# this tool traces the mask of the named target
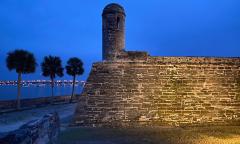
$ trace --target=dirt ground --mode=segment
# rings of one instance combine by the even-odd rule
[[[166,127],[157,127],[135,128],[78,128],[80,127],[73,128],[69,128],[68,126],[72,119],[75,110],[76,104],[68,104],[62,105],[51,106],[35,109],[18,112],[7,113],[0,115],[0,132],[4,132],[14,130],[23,124],[33,119],[41,118],[45,114],[51,112],[58,111],[61,121],[61,132],[59,137],[58,144],[240,144],[240,126],[226,126],[204,127],[190,127],[186,128]]]
[[[98,128],[68,128],[61,132],[58,143],[61,144],[240,144],[240,126],[217,126],[213,127],[205,127],[173,128],[169,127],[139,128],[130,128],[132,129],[126,128],[122,129]]]

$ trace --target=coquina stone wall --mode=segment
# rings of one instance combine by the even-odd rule
[[[122,126],[145,125],[173,125],[177,126],[186,125],[240,125],[240,58],[218,58],[196,57],[146,57],[146,59],[138,60],[133,59],[129,60],[109,61],[94,63],[83,92],[79,100],[74,120],[74,125],[93,126]]]
[[[0,136],[0,144],[49,144],[47,143],[52,144],[56,143],[60,130],[60,122],[59,117],[57,113],[52,113],[44,116],[43,118],[36,120],[31,121],[25,124],[18,129],[14,131],[6,133],[1,133]]]

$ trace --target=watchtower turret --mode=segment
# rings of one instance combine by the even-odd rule
[[[104,8],[102,15],[102,54],[103,60],[114,60],[124,51],[125,45],[125,12],[123,7],[118,4],[113,3],[108,5]]]

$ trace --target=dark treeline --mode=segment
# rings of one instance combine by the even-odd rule
[[[25,74],[34,73],[38,65],[35,58],[34,54],[25,50],[19,49],[15,49],[17,50],[12,51],[7,54],[6,63],[7,67],[10,71],[15,70],[18,75],[17,98],[16,106],[17,110],[21,110],[21,104],[20,100],[21,94],[21,88],[22,74]],[[46,77],[49,77],[51,81],[52,94],[51,94],[53,99],[54,94],[53,90],[54,86],[54,80],[57,76],[60,77],[64,76],[64,68],[62,64],[61,58],[57,56],[53,56],[49,55],[50,56],[45,56],[41,64],[42,75]],[[83,74],[84,72],[83,64],[82,60],[76,57],[72,57],[67,61],[67,65],[65,66],[66,72],[69,75],[73,77],[73,83],[71,97],[70,101],[71,103],[74,96],[74,90],[76,77]]]

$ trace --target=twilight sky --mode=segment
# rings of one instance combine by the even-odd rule
[[[5,61],[7,53],[17,48],[24,49],[34,53],[39,65],[35,74],[24,75],[22,79],[49,79],[41,76],[40,65],[44,56],[50,55],[60,56],[65,66],[67,59],[74,56],[82,59],[85,67],[85,74],[77,79],[86,80],[93,62],[101,61],[101,51],[102,47],[101,30],[101,14],[104,7],[108,4],[114,2],[121,4],[125,8],[126,14],[126,50],[136,50],[147,51],[154,56],[206,56],[229,57],[240,57],[240,0],[144,0],[69,0],[0,0],[0,80],[16,80],[18,75],[14,72],[9,72],[6,67]],[[71,79],[66,74],[62,79]]]

